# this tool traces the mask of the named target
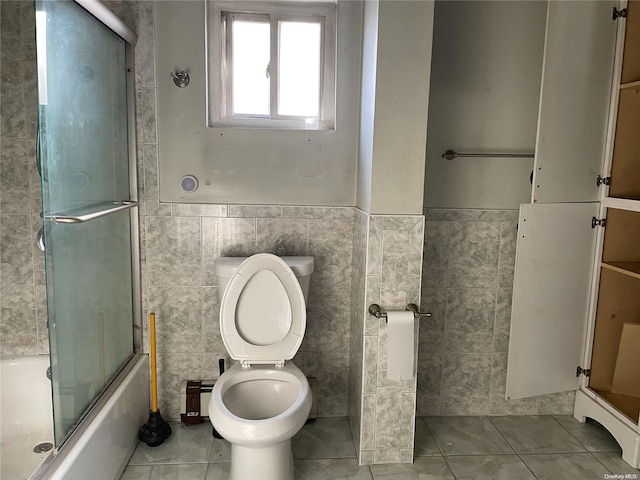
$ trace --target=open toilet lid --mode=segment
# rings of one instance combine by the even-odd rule
[[[244,261],[232,276],[222,297],[220,316],[220,326],[223,342],[232,359],[250,363],[274,364],[290,360],[298,351],[304,335],[306,324],[306,316],[304,296],[295,274],[283,260],[272,254],[257,254]]]

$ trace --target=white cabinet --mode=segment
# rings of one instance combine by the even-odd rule
[[[532,203],[521,207],[517,247],[506,398],[519,398],[577,389],[574,416],[579,419],[592,418],[607,428],[623,448],[623,459],[636,468],[640,467],[640,25],[640,0],[625,2],[563,2],[551,0],[549,4],[532,199]]]
[[[597,231],[591,228],[591,218],[598,213],[598,203],[566,203],[562,204],[528,204],[521,207],[518,231],[518,245],[514,284],[509,364],[507,375],[507,393],[510,398],[521,398],[575,389],[579,388],[579,380],[576,376],[576,367],[582,364],[586,323],[589,309],[589,296]]]
[[[598,201],[599,191],[595,184],[594,178],[601,173],[606,141],[606,130],[609,107],[617,22],[612,21],[611,12],[618,2],[608,1],[571,2],[550,0],[548,7],[545,47],[536,144],[536,154],[532,193],[532,203],[579,202]]]

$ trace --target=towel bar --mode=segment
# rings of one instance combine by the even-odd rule
[[[448,160],[452,160],[459,157],[470,157],[485,158],[489,157],[510,158],[534,158],[534,153],[459,153],[452,150],[448,150],[440,156]]]

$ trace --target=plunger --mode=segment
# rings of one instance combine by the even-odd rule
[[[148,421],[139,429],[139,440],[151,447],[155,447],[161,445],[172,433],[171,427],[162,417],[158,408],[157,401],[157,384],[156,361],[156,342],[155,319],[155,313],[150,312],[150,360],[151,382],[151,409]]]

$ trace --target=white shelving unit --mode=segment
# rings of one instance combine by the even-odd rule
[[[640,42],[640,0],[625,2],[549,2],[536,152],[531,204],[521,205],[516,261],[506,398],[521,398],[577,389],[574,416],[582,421],[591,417],[608,429],[622,447],[624,461],[640,469]]]

